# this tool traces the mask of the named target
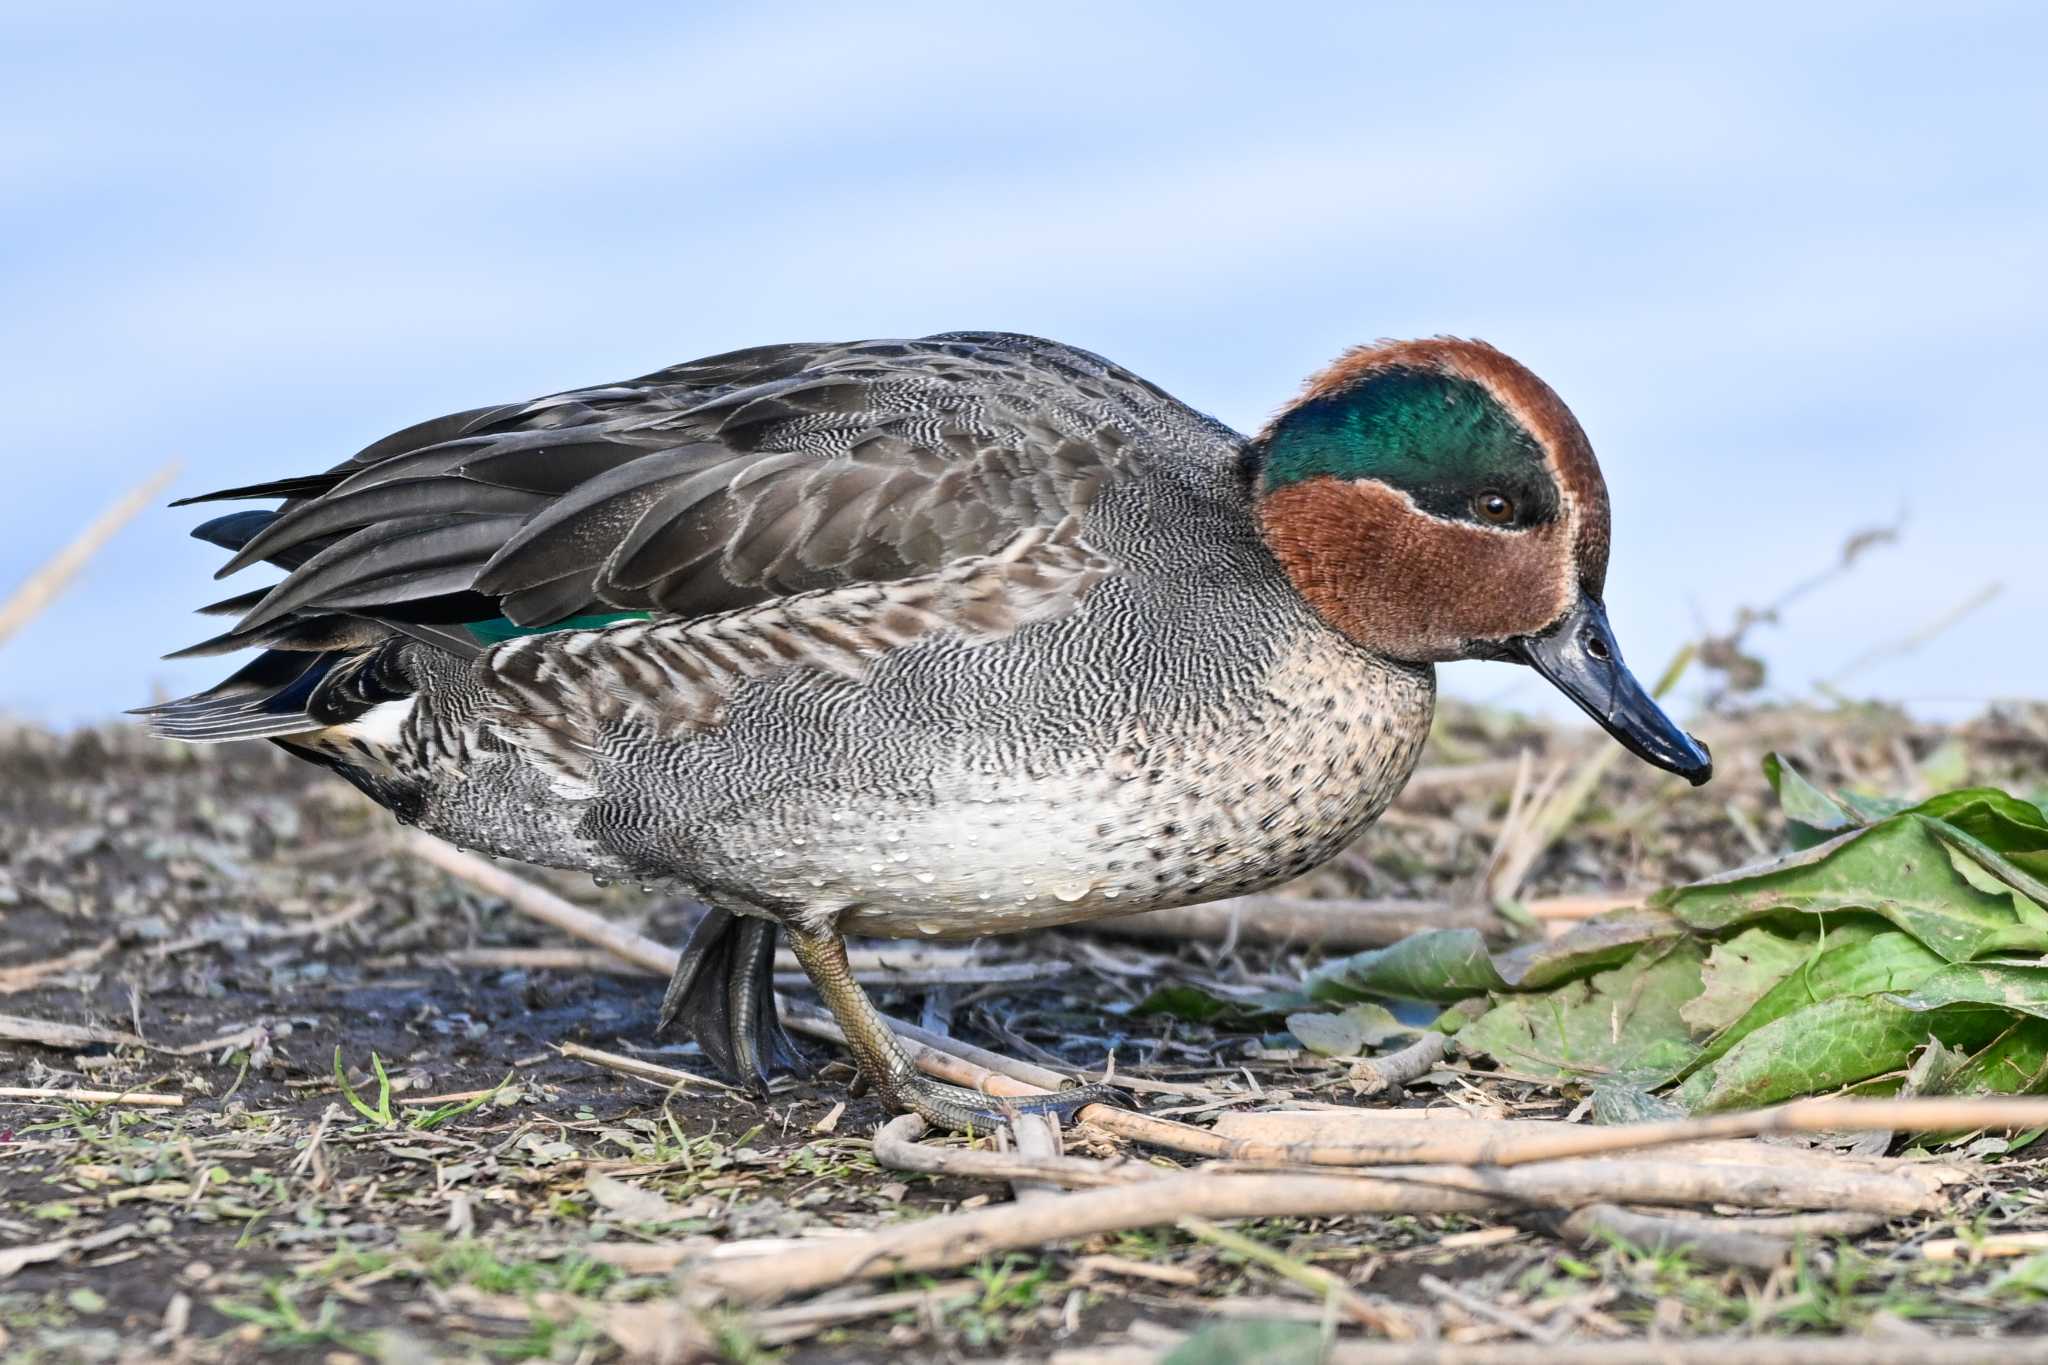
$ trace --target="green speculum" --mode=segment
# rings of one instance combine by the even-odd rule
[[[522,636],[570,630],[596,629],[623,621],[649,619],[651,613],[644,611],[621,612],[572,616],[540,626],[519,626],[502,617],[480,622],[466,623],[465,628],[479,643],[491,645]]]

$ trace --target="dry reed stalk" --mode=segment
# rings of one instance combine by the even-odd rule
[[[1756,1233],[1741,1219],[1709,1219],[1643,1214],[1608,1203],[1593,1203],[1579,1208],[1562,1221],[1560,1231],[1582,1246],[1596,1247],[1609,1239],[1618,1239],[1643,1250],[1660,1253],[1685,1252],[1710,1263],[1769,1271],[1783,1262],[1793,1248],[1790,1238]]]
[[[600,947],[624,961],[665,977],[673,972],[679,953],[638,933],[615,924],[518,875],[419,830],[402,831],[400,845],[410,854],[503,900],[519,912]]]
[[[0,1100],[10,1100],[96,1104],[138,1107],[184,1107],[185,1099],[180,1095],[143,1092],[71,1089],[52,1087],[0,1087]]]
[[[1363,1108],[1226,1112],[1218,1115],[1211,1132],[1242,1145],[1238,1152],[1299,1164],[1326,1165],[1422,1162],[1485,1165],[1505,1149],[1512,1157],[1515,1143],[1545,1144],[1558,1134],[1617,1132],[1551,1120],[1487,1120],[1442,1110],[1390,1111]],[[1933,1189],[1965,1180],[1969,1175],[1954,1164],[1857,1155],[1763,1143],[1745,1138],[1692,1140],[1670,1144],[1662,1153],[1708,1163],[1767,1164],[1795,1168],[1902,1171]]]
[[[176,477],[181,466],[173,460],[106,508],[71,542],[22,582],[4,602],[0,602],[0,645],[50,606],[69,582],[130,520],[151,504]]]
[[[1332,1176],[1212,1167],[1117,1186],[939,1217],[791,1250],[779,1240],[771,1253],[746,1257],[744,1243],[728,1249],[733,1259],[684,1269],[691,1285],[744,1302],[769,1300],[859,1279],[959,1267],[1000,1252],[1195,1218],[1291,1217],[1476,1212],[1502,1206],[1573,1208],[1601,1200],[1686,1205],[1729,1203],[1751,1207],[1860,1210],[1902,1214],[1926,1211],[1936,1199],[1925,1190],[1887,1175],[1789,1172],[1759,1167],[1704,1167],[1678,1162],[1580,1160],[1510,1170],[1449,1167],[1381,1167]]]
[[[2048,1336],[1959,1339],[1919,1337],[1892,1341],[1868,1337],[1821,1338],[1810,1336],[1778,1339],[1744,1336],[1690,1341],[1572,1341],[1566,1345],[1526,1342],[1491,1344],[1334,1342],[1319,1355],[1320,1365],[1561,1365],[1788,1365],[2048,1365]],[[1053,1353],[1047,1365],[1153,1365],[1169,1346],[1164,1339],[1137,1347],[1081,1348]]]
[[[918,1141],[929,1126],[920,1116],[900,1115],[883,1124],[874,1135],[872,1152],[879,1165],[892,1170],[928,1174],[945,1174],[963,1178],[1030,1183],[1041,1187],[1094,1188],[1135,1183],[1171,1175],[1177,1172],[1128,1161],[1102,1161],[1056,1154],[1009,1153],[972,1148],[933,1145]]]
[[[556,1047],[563,1055],[643,1080],[673,1088],[708,1087],[737,1093],[739,1088],[718,1079],[701,1076],[646,1060],[586,1047],[575,1043],[561,1043]]]
[[[1428,1031],[1408,1045],[1384,1057],[1361,1059],[1353,1064],[1347,1078],[1361,1096],[1372,1096],[1400,1089],[1426,1075],[1445,1058],[1449,1044],[1448,1036]]]
[[[1508,925],[1489,908],[1410,899],[1374,900],[1319,899],[1307,900],[1275,896],[1245,896],[1205,904],[1156,910],[1089,921],[1091,931],[1115,937],[1159,941],[1224,941],[1234,932],[1240,941],[1281,942],[1348,950],[1386,946],[1418,931],[1468,927],[1497,940],[1506,937]]]

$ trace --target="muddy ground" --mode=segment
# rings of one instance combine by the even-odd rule
[[[700,1071],[694,1050],[653,1042],[658,980],[519,955],[569,943],[396,849],[389,820],[345,786],[260,744],[201,751],[154,743],[121,726],[60,737],[21,727],[0,730],[0,906],[0,1085],[175,1097],[179,1106],[0,1098],[0,1359],[612,1359],[623,1354],[620,1309],[673,1291],[660,1248],[887,1223],[1010,1197],[1007,1188],[878,1169],[866,1141],[884,1115],[872,1099],[847,1099],[850,1068],[817,1042],[818,1076],[761,1100],[707,1086],[672,1090],[562,1055],[568,1042]],[[1242,1229],[1285,1258],[1326,1268],[1446,1341],[1593,1340],[1814,1332],[1999,1338],[2048,1330],[2047,1285],[2013,1281],[2011,1261],[1926,1260],[1928,1239],[2048,1227],[2048,1180],[2025,1153],[1990,1164],[1943,1218],[1899,1220],[1850,1244],[1817,1245],[1774,1272],[1727,1271],[1616,1247],[1567,1248],[1536,1218],[1269,1220]],[[737,1313],[710,1324],[728,1359],[935,1361],[1163,1349],[1177,1334],[1222,1321],[1322,1321],[1323,1305],[1269,1265],[1179,1230],[1122,1234],[893,1287],[937,1289],[899,1311],[846,1325],[764,1327]],[[1275,1099],[1355,1103],[1345,1064],[1296,1051],[1282,1035],[1131,1012],[1157,984],[1178,979],[1238,991],[1297,983],[1313,947],[1140,943],[1077,931],[981,944],[975,964],[1036,964],[1013,980],[884,992],[884,1007],[1030,1061],[1088,1067],[1114,1049],[1122,1067],[1182,1082],[1249,1075]],[[1756,769],[1765,748],[1791,747],[1815,773],[1909,792],[1943,764],[2032,791],[2048,772],[2048,723],[2018,708],[1950,734],[1879,711],[1763,715],[1712,730],[1722,777],[1703,793],[1619,763],[1571,831],[1536,858],[1522,895],[1655,886],[1749,861],[1776,819]],[[1520,753],[1574,756],[1581,741],[1471,712],[1443,727],[1417,785],[1351,854],[1292,889],[1293,895],[1449,899],[1468,896],[1493,855]],[[1451,1064],[1397,1101],[1491,1114],[1566,1114],[1577,1100]],[[665,942],[679,941],[689,907],[557,876],[549,884]],[[381,1106],[373,1055],[391,1082]]]

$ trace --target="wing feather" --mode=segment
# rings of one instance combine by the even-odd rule
[[[492,602],[515,625],[538,626],[589,612],[645,610],[692,619],[835,585],[900,582],[1000,553],[1023,533],[1081,526],[1104,488],[1148,476],[1166,458],[1228,466],[1240,439],[1127,372],[1087,353],[1025,336],[962,332],[915,340],[758,347],[693,361],[631,381],[436,417],[373,443],[324,474],[246,486],[217,496],[283,496],[276,514],[246,514],[221,534],[236,549],[223,574],[266,560],[289,570],[277,587],[216,605],[244,610],[238,625],[218,640],[356,638],[360,626],[304,624],[337,613],[425,638],[448,635],[419,627]]]

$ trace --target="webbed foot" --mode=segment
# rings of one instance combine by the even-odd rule
[[[679,1030],[698,1042],[710,1064],[723,1077],[765,1095],[776,1076],[809,1074],[812,1065],[785,1032],[774,1005],[772,976],[777,929],[775,922],[709,907],[692,929],[664,995],[657,1032],[663,1036]]]

